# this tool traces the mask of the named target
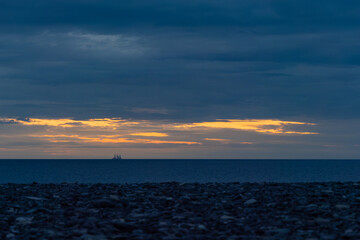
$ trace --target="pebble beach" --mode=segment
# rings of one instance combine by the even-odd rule
[[[52,184],[0,184],[0,239],[35,239],[81,239],[85,240],[126,239],[234,239],[304,239],[311,240],[360,239],[360,184],[354,182],[296,183],[184,183],[171,182],[167,183],[117,184],[82,184],[74,183]]]

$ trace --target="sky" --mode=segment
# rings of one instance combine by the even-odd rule
[[[326,159],[333,158],[360,159],[360,40],[360,2],[353,0],[344,1],[336,0],[266,0],[220,0],[138,0],[132,1],[98,0],[7,0],[0,2],[0,159],[29,158],[61,159],[78,158],[111,158],[114,153],[120,153],[126,158],[217,158]]]

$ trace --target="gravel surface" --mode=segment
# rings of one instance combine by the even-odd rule
[[[0,239],[82,239],[91,240],[114,239],[278,239],[322,239],[326,240],[337,239],[360,239],[360,183],[337,183],[211,183],[206,184],[188,183],[104,184],[35,184],[0,184]]]

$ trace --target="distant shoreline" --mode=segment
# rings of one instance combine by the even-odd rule
[[[102,160],[115,161],[123,161],[132,160],[134,161],[141,160],[139,161],[146,160],[166,161],[171,160],[187,160],[198,161],[196,160],[203,161],[220,161],[218,160],[227,161],[359,161],[360,159],[346,158],[322,159],[324,158],[318,159],[314,158],[314,159],[309,158],[307,159],[258,159],[248,159],[244,158],[244,159],[241,158],[237,159],[233,158],[229,159],[226,158],[222,159],[223,158],[215,159],[209,159],[203,158],[191,159],[183,158],[185,159],[179,158],[171,158],[167,159],[163,158],[158,159],[154,158],[143,159],[139,158],[125,158],[119,159],[103,158],[105,159],[97,158],[78,158],[58,159],[54,158],[54,159],[39,158],[29,159],[25,159],[13,158],[15,159],[0,158],[0,161],[15,160],[32,160],[36,161],[39,160],[99,160],[104,161]]]

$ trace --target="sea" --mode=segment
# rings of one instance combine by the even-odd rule
[[[198,182],[202,183],[211,182],[320,182],[343,181],[360,181],[360,160],[246,160],[224,160],[220,159],[214,160],[169,159],[104,160],[52,160],[0,160],[0,183],[30,183],[34,182],[41,183],[121,183],[168,182]]]

